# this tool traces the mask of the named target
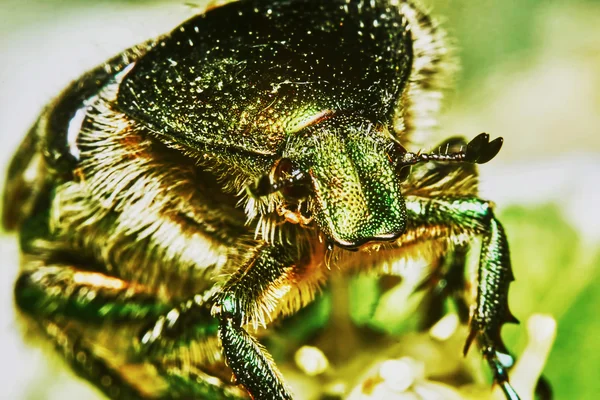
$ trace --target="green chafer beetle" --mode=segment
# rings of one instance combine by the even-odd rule
[[[519,399],[508,381],[507,369],[512,361],[499,333],[505,322],[516,322],[508,308],[508,286],[513,279],[506,236],[488,201],[478,198],[476,166],[490,160],[499,152],[503,139],[492,140],[485,133],[468,142],[452,137],[430,153],[407,151],[413,139],[427,131],[437,110],[448,64],[443,32],[412,1],[402,0],[248,0],[216,7],[187,21],[168,34],[127,50],[79,78],[45,109],[22,143],[9,169],[4,202],[4,226],[20,232],[23,267],[15,287],[16,304],[45,334],[76,372],[113,398],[229,398],[288,399],[293,397],[272,359],[253,334],[258,329],[309,304],[335,268],[351,274],[366,269],[392,275],[394,261],[410,258],[416,249],[426,249],[431,259],[466,253],[471,238],[482,237],[476,304],[471,308],[470,329],[464,352],[475,339],[509,400]],[[463,295],[455,298],[468,311]],[[452,293],[467,289],[463,281]]]

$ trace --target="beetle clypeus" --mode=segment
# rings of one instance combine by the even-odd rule
[[[16,304],[48,336],[76,372],[114,398],[233,398],[288,399],[292,397],[272,359],[251,333],[282,316],[292,314],[311,301],[330,274],[330,264],[348,273],[366,269],[390,273],[389,265],[412,254],[414,247],[426,247],[432,260],[465,253],[471,237],[482,237],[476,304],[471,311],[470,330],[464,350],[476,339],[508,399],[519,398],[508,382],[506,369],[512,361],[499,335],[503,323],[516,321],[507,304],[508,286],[513,279],[505,234],[488,201],[477,198],[475,164],[488,162],[498,153],[503,141],[481,134],[468,143],[454,137],[431,153],[406,151],[412,137],[425,133],[437,107],[445,75],[446,53],[440,29],[410,1],[274,0],[237,2],[214,8],[183,23],[171,33],[131,48],[81,77],[46,108],[16,153],[8,173],[3,224],[20,232],[24,265],[15,290]]]

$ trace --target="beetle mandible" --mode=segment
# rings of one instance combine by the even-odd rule
[[[15,290],[16,304],[52,341],[77,373],[114,398],[227,398],[292,399],[273,360],[252,334],[257,329],[308,304],[330,275],[328,259],[341,271],[377,270],[409,255],[415,246],[432,245],[432,257],[466,250],[472,237],[482,237],[477,297],[464,350],[476,339],[508,399],[519,399],[508,381],[507,368],[512,360],[499,335],[504,322],[516,322],[508,307],[508,287],[513,279],[506,236],[488,201],[478,198],[476,165],[492,160],[503,143],[482,133],[469,142],[451,138],[431,153],[407,151],[411,141],[427,132],[438,106],[448,63],[443,32],[410,0],[303,0],[247,0],[216,7],[183,23],[170,33],[127,50],[79,78],[45,109],[17,152],[10,167],[5,195],[4,226],[20,231],[23,263]],[[225,371],[232,371],[238,385],[228,384]]]

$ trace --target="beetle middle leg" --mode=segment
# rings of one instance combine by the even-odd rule
[[[418,286],[416,290],[425,290],[424,306],[426,311],[421,322],[421,328],[427,330],[436,324],[445,314],[445,305],[447,300],[451,300],[456,308],[456,312],[462,324],[467,324],[469,317],[469,306],[465,294],[467,288],[467,284],[465,280],[465,271],[469,246],[464,244],[459,244],[453,246],[440,256],[432,273]]]

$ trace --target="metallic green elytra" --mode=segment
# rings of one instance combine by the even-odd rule
[[[47,106],[19,148],[8,171],[3,220],[6,228],[19,230],[23,268],[15,286],[15,303],[25,318],[53,343],[76,373],[114,399],[292,399],[292,393],[262,342],[269,339],[271,321],[284,327],[299,310],[312,302],[334,273],[352,274],[367,270],[384,275],[400,275],[398,266],[419,254],[430,263],[434,283],[424,285],[439,301],[454,300],[462,320],[471,324],[464,352],[475,339],[508,400],[519,398],[507,379],[512,359],[499,336],[503,323],[516,322],[508,307],[508,287],[513,278],[505,233],[489,202],[478,197],[476,164],[488,163],[499,151],[503,141],[481,134],[468,142],[452,137],[429,152],[409,151],[415,142],[427,139],[449,73],[443,33],[424,11],[408,0],[255,0],[229,3],[193,17],[169,33],[127,50],[79,78]],[[471,285],[463,279],[465,256],[473,237],[482,238],[475,304],[464,294]],[[441,307],[433,307],[427,319],[437,321]]]

